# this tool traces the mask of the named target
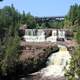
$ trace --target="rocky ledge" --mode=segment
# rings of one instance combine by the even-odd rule
[[[21,73],[20,74],[22,73],[27,74],[29,74],[37,71],[46,66],[46,62],[49,56],[54,52],[58,51],[59,49],[57,45],[53,43],[26,43],[27,44],[23,43],[25,42],[21,43],[22,49],[23,47],[21,55],[20,54],[19,59],[21,66],[18,66],[22,68],[21,69],[17,71]]]

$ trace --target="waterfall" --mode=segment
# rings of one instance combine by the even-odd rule
[[[69,69],[69,65],[71,56],[69,53],[69,52],[65,46],[59,45],[57,46],[60,48],[59,52],[53,53],[48,59],[47,63],[47,67],[41,70],[41,72],[43,75],[44,76],[55,76],[53,77],[61,76],[59,77],[64,76],[65,71],[65,67],[67,69]]]
[[[59,45],[58,44],[59,50],[59,51],[52,54],[48,59],[47,64],[46,62],[47,66],[46,67],[42,69],[38,72],[36,72],[32,74],[30,75],[32,76],[27,77],[23,77],[19,79],[22,80],[66,80],[64,78],[65,68],[68,69],[69,69],[69,65],[71,56],[69,53],[69,52],[65,46]]]

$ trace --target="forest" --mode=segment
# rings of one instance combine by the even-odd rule
[[[69,78],[67,79],[70,80],[76,80],[75,73],[78,77],[79,80],[80,78],[80,5],[76,4],[71,6],[69,12],[65,16],[64,21],[52,21],[45,23],[47,22],[41,23],[37,23],[34,16],[33,16],[29,13],[26,14],[24,10],[22,14],[16,10],[13,4],[10,6],[5,6],[4,8],[0,9],[0,74],[1,76],[5,76],[9,74],[14,73],[15,67],[15,66],[20,63],[19,62],[18,58],[21,52],[20,49],[20,38],[18,32],[21,25],[27,24],[28,26],[28,28],[34,29],[34,28],[38,29],[41,28],[39,29],[48,28],[54,28],[61,29],[59,28],[68,29],[72,29],[73,32],[76,32],[75,37],[74,37],[76,40],[78,44],[78,46],[75,50],[75,51],[72,55],[72,57],[70,65],[70,70],[65,72],[67,73],[64,75]]]

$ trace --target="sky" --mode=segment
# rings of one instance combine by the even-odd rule
[[[8,5],[9,7],[12,3],[16,9],[20,12],[22,13],[24,10],[26,13],[30,12],[33,16],[37,16],[41,17],[46,16],[65,16],[68,12],[71,5],[76,4],[74,3],[80,4],[80,0],[5,0],[1,2],[0,3],[0,8],[4,8],[3,7]]]

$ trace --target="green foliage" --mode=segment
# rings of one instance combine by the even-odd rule
[[[74,4],[76,5],[71,6],[68,14],[65,18],[65,22],[64,20],[65,24],[64,22],[65,27],[67,27],[67,28],[75,30],[76,32],[75,36],[77,36],[75,38],[78,44],[77,45],[73,54],[72,55],[71,62],[70,63],[70,67],[68,71],[67,69],[66,76],[68,79],[69,80],[79,80],[80,78],[80,5]]]
[[[77,41],[80,45],[80,29],[78,28],[76,36]]]
[[[36,29],[43,29],[47,28],[45,24],[46,23],[42,23],[40,26],[37,22],[36,27]]]
[[[76,27],[80,25],[80,5],[76,4],[71,6],[69,11],[66,17],[65,16],[64,26],[65,28],[69,28],[75,30]]]
[[[6,48],[4,50],[5,54],[4,52],[4,56],[1,62],[1,69],[3,74],[7,73],[5,74],[7,74],[8,70],[9,72],[13,70],[14,67],[16,62],[17,62],[18,56],[19,50],[18,52],[19,48],[19,39],[16,35],[13,39],[12,36],[9,40],[8,38],[8,42]]]
[[[64,28],[68,29],[72,29],[72,23],[69,19],[68,16],[65,16],[64,23]]]
[[[13,72],[13,68],[14,68],[16,61],[17,63],[18,55],[19,51],[20,39],[18,36],[18,30],[20,25],[19,22],[19,15],[18,17],[19,14],[15,9],[13,6],[13,4],[11,7],[7,6],[0,10],[0,73],[3,75],[7,75],[8,72]]]
[[[51,28],[58,29],[63,28],[64,24],[64,21],[55,21],[57,20],[54,21],[44,22],[40,24],[38,23],[36,26],[37,30],[38,29]]]
[[[70,63],[70,67],[68,71],[66,73],[67,76],[65,76],[69,79],[67,80],[75,80],[80,78],[80,47],[76,48],[76,49],[73,55],[72,56],[71,62]]]
[[[21,17],[21,23],[23,24],[27,24],[28,26],[29,27],[26,27],[31,29],[36,28],[36,22],[34,17],[29,13],[25,14],[24,10],[23,13]]]

